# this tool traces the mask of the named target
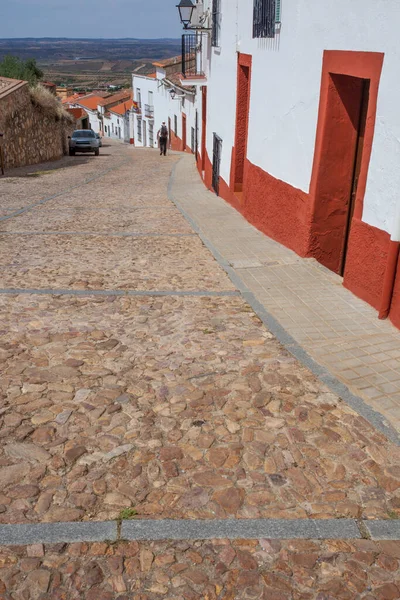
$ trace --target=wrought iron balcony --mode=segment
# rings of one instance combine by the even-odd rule
[[[205,76],[204,67],[203,46],[204,40],[207,39],[207,34],[198,31],[197,33],[183,34],[182,39],[182,74],[184,78],[190,78],[203,77]]]
[[[155,118],[154,117],[154,106],[153,106],[146,104],[145,105],[145,116],[151,119]]]

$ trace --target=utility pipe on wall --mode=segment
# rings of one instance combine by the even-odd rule
[[[381,304],[379,312],[379,319],[386,319],[389,315],[393,294],[399,259],[400,241],[400,203],[398,203],[391,238],[389,249],[387,262],[384,279],[382,293]]]

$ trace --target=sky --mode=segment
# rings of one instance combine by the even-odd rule
[[[178,38],[182,31],[176,6],[178,0],[0,0],[0,38],[43,37],[95,38]]]

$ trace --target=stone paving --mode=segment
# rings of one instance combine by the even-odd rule
[[[323,542],[310,540],[237,540],[183,541],[178,542],[134,542],[113,544],[99,543],[52,544],[0,549],[0,598],[6,600],[134,600],[154,600],[162,598],[169,600],[238,600],[251,599],[274,600],[395,600],[400,597],[400,545],[388,541],[376,542],[365,540],[327,540]]]
[[[400,332],[388,321],[379,321],[375,310],[343,287],[341,278],[320,265],[313,259],[302,259],[293,252],[256,230],[239,213],[223,200],[206,190],[190,157],[185,156],[177,167],[174,180],[173,195],[187,213],[197,224],[206,237],[232,267],[266,310],[273,315],[288,333],[320,364],[326,366],[329,371],[378,412],[384,415],[390,424],[400,432]]]
[[[69,188],[114,166],[115,171],[1,223],[0,288],[52,290],[45,294],[0,293],[0,439],[0,523],[54,523],[62,521],[102,521],[130,516],[136,519],[233,519],[276,518],[289,519],[397,519],[400,515],[400,449],[344,403],[299,362],[272,335],[242,297],[229,296],[235,288],[197,236],[165,236],[172,231],[195,233],[167,198],[168,177],[179,156],[171,155],[165,161],[156,154],[112,143],[107,149],[111,163],[92,160],[67,168]],[[345,541],[181,541],[172,542],[65,545],[3,548],[0,555],[0,598],[121,598],[155,599],[160,598],[318,598],[399,598],[399,542]],[[46,194],[61,193],[60,170],[34,178],[24,178],[27,196],[40,177],[48,178]],[[118,237],[119,227],[141,212],[147,217],[136,221],[139,237]],[[187,296],[117,296],[120,290],[187,292]],[[108,290],[108,296],[54,295],[59,290]],[[79,229],[84,220],[71,220],[71,213],[78,216],[90,206],[89,234]],[[40,233],[55,226],[60,235]],[[10,191],[14,178],[4,180]]]

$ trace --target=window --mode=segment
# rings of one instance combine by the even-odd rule
[[[154,124],[149,122],[149,145],[150,147],[154,147]]]
[[[142,119],[137,118],[137,138],[138,142],[142,142]]]
[[[222,13],[221,12],[221,0],[213,0],[212,9],[212,46],[217,48],[220,44],[221,20]]]
[[[114,123],[112,123],[112,133],[114,133]]]
[[[150,91],[148,93],[148,104],[151,108],[153,105],[153,93],[154,92]]]
[[[274,38],[277,27],[281,21],[281,0],[254,0],[253,21],[253,38]]]
[[[141,92],[140,88],[137,88],[136,91],[136,100],[139,105],[141,105]]]
[[[195,140],[195,129],[193,126],[191,129],[191,149],[194,154],[195,152],[196,147]]]
[[[178,120],[176,115],[174,115],[174,132],[177,137],[178,134]]]

